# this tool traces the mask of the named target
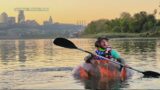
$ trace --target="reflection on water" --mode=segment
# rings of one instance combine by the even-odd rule
[[[130,39],[132,40],[127,40],[123,41],[122,39],[122,41],[120,40],[118,44],[113,41],[114,42],[113,44],[118,51],[122,52],[120,53],[124,55],[129,63],[131,63],[131,62],[135,64],[133,65],[137,65],[141,66],[143,65],[142,62],[145,64],[147,63],[145,62],[151,63],[148,65],[155,65],[158,61],[159,63],[159,56],[157,55],[160,51],[159,49],[160,47],[156,44],[160,42],[159,40],[153,39]],[[148,68],[141,68],[143,69],[147,69],[152,68],[150,67]],[[139,62],[142,64],[137,63]]]
[[[75,80],[74,80],[72,76],[71,77],[72,69],[78,65],[83,62],[83,57],[88,54],[76,50],[72,50],[59,47],[52,44],[52,40],[44,39],[39,39],[37,40],[0,40],[0,88],[3,89],[7,88],[18,89],[26,88],[27,89],[37,89],[41,88],[48,89],[55,89],[59,88],[62,89],[66,89],[66,85],[68,85],[67,89],[83,89],[84,87],[82,84]],[[158,39],[113,39],[110,41],[113,48],[114,48],[121,53],[121,56],[124,57],[129,65],[138,69],[142,70],[149,70],[160,71],[160,40]],[[139,79],[135,78],[137,79],[132,79],[128,80],[125,84],[120,84],[125,88],[160,88],[159,84],[157,83],[160,83],[158,79]],[[93,52],[94,50],[94,41],[96,40],[90,39],[70,39],[78,46],[85,49]],[[153,83],[151,87],[149,82],[146,81],[149,81]],[[133,76],[138,77],[138,73],[137,73]]]

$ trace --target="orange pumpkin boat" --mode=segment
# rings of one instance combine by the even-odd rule
[[[111,62],[109,62],[105,60],[95,60],[94,63],[84,63],[77,67],[73,70],[73,75],[75,79],[85,80],[89,80],[91,78],[98,78],[101,80],[109,79],[107,80],[117,79],[117,78],[122,80],[126,80],[127,78],[131,77],[133,73],[131,72],[132,71],[124,67],[120,70],[120,66]]]

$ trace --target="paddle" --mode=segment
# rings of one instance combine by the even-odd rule
[[[56,38],[53,42],[55,45],[60,46],[65,48],[76,49],[90,54],[94,55],[93,53],[90,52],[77,47],[75,44],[67,39],[63,38]],[[103,58],[110,61],[111,62],[125,67],[136,71],[143,74],[145,78],[147,78],[151,77],[156,78],[160,77],[160,74],[158,72],[150,71],[141,71],[133,68],[129,66],[126,66],[121,63],[114,61],[112,61],[104,57],[97,55],[94,56],[97,56]]]

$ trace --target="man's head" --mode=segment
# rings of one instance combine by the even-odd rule
[[[95,47],[106,48],[109,46],[109,39],[105,37],[99,37],[95,43]]]

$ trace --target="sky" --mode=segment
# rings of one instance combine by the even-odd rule
[[[46,11],[26,11],[25,13],[26,19],[35,20],[39,23],[42,24],[44,20],[48,20],[49,16],[52,16],[54,22],[67,23],[71,23],[76,24],[78,20],[79,21],[84,21],[87,23],[88,23],[94,20],[103,19],[113,19],[117,17],[119,17],[122,12],[128,12],[132,15],[135,13],[142,11],[145,11],[149,13],[153,13],[153,10],[157,8],[158,10],[158,5],[160,4],[160,0],[0,0],[0,13],[5,12],[10,16],[14,16],[17,17],[18,13],[18,12],[13,9],[18,8],[47,8],[50,10]]]

